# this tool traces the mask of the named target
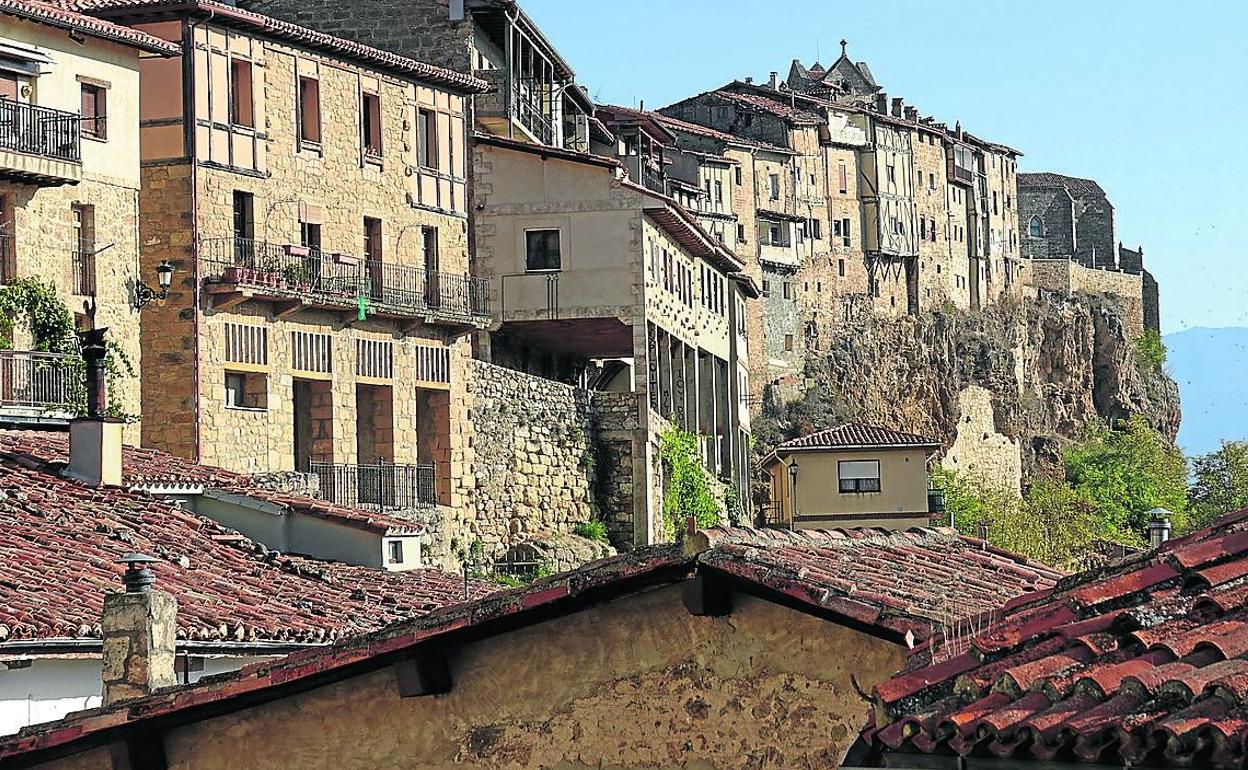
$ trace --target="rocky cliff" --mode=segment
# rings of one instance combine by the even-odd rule
[[[849,420],[879,423],[937,437],[947,449],[941,462],[947,467],[977,473],[1016,488],[1036,474],[1057,468],[1060,445],[1091,422],[1140,413],[1173,440],[1180,424],[1178,387],[1166,374],[1138,357],[1137,342],[1125,328],[1121,304],[1109,295],[1077,295],[1040,291],[1036,296],[973,314],[948,309],[902,318],[865,317],[846,326],[827,349],[811,356],[803,388],[789,401],[770,393],[756,428],[759,448],[768,449],[780,440]]]

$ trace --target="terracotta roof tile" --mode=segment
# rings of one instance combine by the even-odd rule
[[[59,476],[52,466],[36,468],[14,460],[11,447],[16,443],[11,431],[0,434],[0,569],[0,639],[98,638],[104,594],[119,590],[122,567],[113,562],[123,554],[136,551],[151,554],[164,562],[155,567],[159,586],[179,600],[178,637],[193,641],[324,643],[341,636],[375,630],[389,623],[420,616],[439,606],[463,600],[464,584],[458,576],[436,570],[393,572],[279,554],[220,525],[146,494],[115,488],[93,488]],[[473,582],[469,591],[478,596],[493,587]]]
[[[847,423],[836,427],[827,429],[786,441],[778,445],[777,450],[802,449],[830,449],[872,447],[940,447],[939,442],[933,439],[880,426],[851,423]]]
[[[161,39],[142,31],[100,19],[53,4],[32,0],[0,0],[0,13],[82,33],[102,39],[129,45],[144,51],[166,55],[177,55],[181,49],[179,45]]]
[[[814,113],[794,107],[781,101],[757,94],[721,90],[714,92],[715,95],[753,110],[770,114],[797,125],[819,125],[827,122]]]
[[[866,736],[881,748],[910,752],[953,752],[966,756],[1048,759],[1067,757],[1110,764],[1196,764],[1217,769],[1241,767],[1248,758],[1248,567],[1248,529],[1243,512],[1225,517],[1209,528],[1124,561],[1061,581],[1050,593],[1008,603],[996,625],[971,643],[979,652],[972,666],[963,658],[958,664],[957,687],[948,687],[948,663],[917,668],[876,687],[877,714],[883,715]],[[956,722],[1000,692],[1011,697],[997,712],[977,716],[984,734],[965,735],[968,722],[960,722],[956,735],[927,726]]]
[[[205,0],[53,0],[58,6],[96,16],[123,18],[140,14],[166,11],[180,13],[191,11],[208,11],[220,22],[239,24],[273,37],[381,67],[390,71],[469,93],[481,93],[489,90],[489,84],[471,75],[428,64],[394,53],[238,7],[232,3]]]

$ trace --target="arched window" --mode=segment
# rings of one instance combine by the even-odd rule
[[[1037,214],[1029,219],[1028,231],[1030,237],[1043,237],[1043,224],[1041,219]]]

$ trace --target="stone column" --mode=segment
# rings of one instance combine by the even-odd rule
[[[103,638],[103,702],[105,706],[118,701],[144,696],[158,689],[177,685],[175,670],[176,600],[170,594],[160,591],[116,593],[105,596],[101,625]]]

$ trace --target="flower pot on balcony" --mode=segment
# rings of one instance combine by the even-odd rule
[[[360,262],[359,258],[350,255],[337,253],[333,255],[334,263],[345,265],[358,265]]]
[[[290,244],[285,247],[286,254],[290,256],[301,257],[306,257],[310,255],[311,251],[309,247],[301,245]]]
[[[241,274],[243,269],[235,266],[225,267],[222,273],[221,278],[223,282],[232,283],[241,283]]]

